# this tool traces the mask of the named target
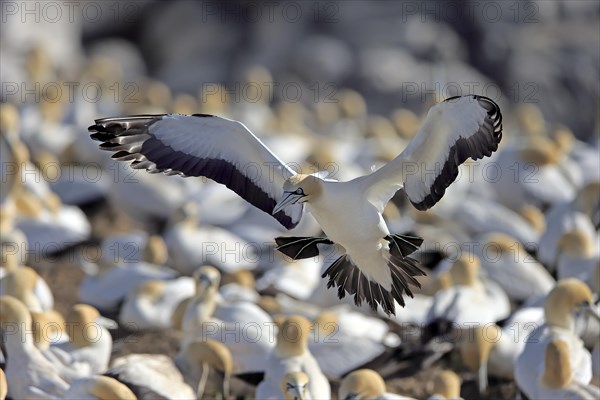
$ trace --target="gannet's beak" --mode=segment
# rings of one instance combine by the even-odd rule
[[[280,211],[288,205],[290,204],[294,204],[301,198],[305,196],[302,194],[297,194],[294,192],[284,192],[284,195],[282,199],[276,205],[272,212],[272,216],[273,215]]]
[[[586,302],[581,306],[581,310],[582,310],[584,314],[595,319],[599,322],[600,322],[600,315],[596,307],[593,305]]]
[[[209,276],[201,275],[198,280],[198,285],[201,289],[205,290],[209,288],[213,285],[213,281]]]
[[[295,393],[294,398],[298,400],[304,400],[304,396],[303,395],[300,387],[296,386],[294,389]]]
[[[101,316],[100,316],[95,319],[96,323],[101,326],[105,328],[115,330],[113,329],[118,329],[118,325],[117,322],[109,318]]]

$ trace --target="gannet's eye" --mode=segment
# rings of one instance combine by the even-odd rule
[[[299,188],[294,192],[299,195],[303,195],[304,193],[304,192],[302,188]]]
[[[294,385],[293,385],[289,383],[287,383],[286,385],[286,387],[287,385],[286,390],[289,391],[294,389]]]

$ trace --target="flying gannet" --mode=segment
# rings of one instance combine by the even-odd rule
[[[103,142],[99,148],[114,152],[113,159],[132,162],[131,167],[154,173],[163,172],[169,175],[207,177],[225,185],[256,207],[271,215],[288,230],[299,224],[305,202],[325,233],[326,237],[277,237],[278,250],[294,259],[312,257],[320,254],[316,244],[339,244],[346,252],[328,267],[322,277],[329,277],[328,286],[338,286],[338,296],[353,295],[357,306],[365,301],[375,310],[378,303],[388,315],[395,313],[394,299],[404,307],[403,293],[413,295],[408,285],[420,286],[414,276],[423,275],[416,260],[407,257],[421,245],[422,238],[391,234],[382,215],[385,205],[402,186],[411,202],[418,210],[426,210],[439,201],[447,188],[458,177],[458,166],[469,158],[476,159],[491,155],[497,148],[502,136],[502,117],[498,105],[487,97],[471,95],[448,98],[430,109],[419,131],[401,154],[373,173],[344,182],[329,179],[321,172],[308,175],[297,173],[274,154],[240,122],[206,114],[180,115],[175,114],[130,116],[98,119],[89,129],[92,139]]]

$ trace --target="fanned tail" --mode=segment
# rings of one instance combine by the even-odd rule
[[[364,274],[350,259],[348,255],[341,256],[330,265],[322,275],[323,278],[328,277],[327,289],[337,285],[339,298],[343,299],[347,293],[354,296],[355,305],[360,306],[365,300],[370,307],[376,312],[378,303],[387,315],[395,315],[395,299],[402,307],[406,305],[402,294],[406,293],[410,297],[414,296],[409,286],[422,287],[414,276],[421,276],[426,274],[420,268],[417,260],[405,256],[415,251],[422,242],[421,238],[414,236],[391,235],[386,237],[390,244],[390,252],[387,262],[392,278],[392,287],[389,291],[383,288],[379,283],[369,280]]]

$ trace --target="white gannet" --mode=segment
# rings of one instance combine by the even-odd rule
[[[41,313],[32,311],[30,311],[32,319],[34,342],[36,346],[43,351],[48,350],[52,344],[57,344],[69,341],[69,337],[66,328],[66,322],[62,314],[55,310],[50,310]]]
[[[35,347],[32,333],[32,321],[31,316],[25,305],[12,296],[0,296],[0,322],[3,334],[6,362],[5,371],[7,380],[9,381],[8,394],[11,398],[51,398],[62,397],[69,387],[68,381],[75,376],[68,376],[63,375],[66,371],[44,357],[41,351]]]
[[[548,206],[570,201],[575,197],[577,188],[565,174],[565,169],[562,164],[563,155],[560,148],[551,140],[544,136],[534,136],[517,143],[514,142],[500,151],[494,161],[495,169],[498,173],[492,188],[495,192],[497,201],[507,207],[517,211],[525,205],[532,205],[542,208]],[[562,190],[553,190],[558,186]]]
[[[195,283],[193,279],[189,277],[181,277],[171,280],[151,280],[143,282],[136,288],[129,292],[124,301],[120,309],[119,318],[119,322],[130,330],[165,329],[170,328],[172,323],[171,318],[176,308],[181,301],[194,295],[195,291]]]
[[[386,393],[386,386],[384,380],[376,371],[369,369],[360,369],[350,373],[343,378],[338,389],[338,399],[343,400],[357,400],[361,399],[368,400],[413,400],[412,398],[390,393]]]
[[[128,355],[116,358],[111,363],[110,368],[104,375],[112,377],[125,384],[141,399],[154,399],[158,398],[179,399],[191,399],[196,398],[196,391],[184,382],[184,378],[179,370],[170,357],[162,354],[128,354]]]
[[[572,397],[578,392],[592,388],[589,384],[592,378],[592,362],[590,352],[584,347],[583,342],[575,332],[575,321],[580,315],[589,316],[600,319],[598,313],[593,304],[592,294],[588,286],[579,280],[571,278],[559,281],[554,289],[547,296],[544,305],[545,324],[541,325],[530,334],[524,349],[516,360],[514,373],[516,382],[519,388],[530,398],[560,398],[568,392]],[[596,389],[599,394],[600,390]]]
[[[497,148],[502,136],[502,116],[496,103],[486,97],[471,95],[446,99],[430,109],[419,132],[400,155],[373,173],[345,182],[331,181],[322,173],[298,174],[270,151],[242,123],[205,114],[185,115],[152,115],[98,119],[89,129],[92,138],[102,142],[100,149],[116,152],[112,158],[132,162],[132,168],[183,176],[206,176],[229,187],[253,205],[270,214],[287,229],[292,229],[300,222],[304,202],[327,236],[320,238],[276,238],[280,250],[295,259],[318,255],[317,243],[341,244],[347,252],[326,270],[323,276],[329,276],[329,286],[337,285],[339,297],[349,293],[358,305],[365,301],[374,309],[380,304],[386,313],[395,313],[394,299],[404,306],[402,294],[413,295],[408,285],[420,286],[414,276],[423,274],[415,260],[407,257],[423,242],[420,238],[391,235],[382,216],[384,208],[396,191],[403,187],[411,203],[418,209],[428,209],[441,199],[446,189],[457,178],[459,165],[469,158],[478,159],[492,154]],[[144,203],[145,199],[137,197],[137,203]]]
[[[0,295],[9,295],[18,299],[26,305],[30,311],[41,312],[51,310],[54,306],[54,298],[52,293],[46,282],[37,273],[34,269],[27,266],[21,266],[19,267],[10,267],[5,270],[5,274],[0,280]]]
[[[210,384],[212,389],[219,391],[222,395],[224,399],[229,398],[229,389],[231,376],[233,369],[233,360],[230,350],[222,343],[212,339],[201,339],[193,342],[184,349],[183,347],[174,360],[175,364],[183,374],[185,382],[192,387],[197,388],[196,393],[198,399],[203,398],[207,385]],[[216,379],[209,380],[209,374],[212,369],[223,375],[220,389],[215,387]]]
[[[463,331],[460,338],[459,348],[462,361],[465,366],[473,372],[477,374],[477,381],[480,394],[485,394],[488,384],[488,376],[492,376],[510,380],[514,380],[514,365],[525,344],[525,338],[518,339],[512,329],[502,329],[495,324],[487,324],[485,325],[479,325],[467,330]]]
[[[107,328],[116,329],[118,326],[116,322],[100,315],[97,309],[87,304],[76,304],[72,308],[65,320],[66,329],[69,336],[69,341],[57,344],[51,347],[67,353],[74,362],[89,365],[90,369],[93,374],[99,374],[104,372],[108,368],[112,347],[112,337]]]
[[[434,297],[433,302],[427,316],[427,324],[442,319],[460,325],[459,328],[464,328],[475,323],[485,324],[502,320],[510,315],[510,302],[503,290],[495,282],[487,281],[482,281],[478,275],[481,263],[476,255],[464,252],[458,260],[453,263],[449,271],[453,285],[437,292]]]
[[[432,381],[432,395],[427,400],[461,400],[460,394],[461,386],[461,379],[456,373],[450,370],[443,370],[435,374]]]
[[[135,395],[127,386],[113,378],[106,376],[94,376],[92,377],[79,379],[73,382],[63,397],[66,399],[95,400],[134,400],[138,399]]]
[[[193,202],[188,202],[176,211],[170,221],[170,225],[165,232],[164,239],[170,254],[172,266],[184,274],[192,274],[200,265],[211,264],[226,272],[233,272],[241,268],[254,269],[258,264],[259,258],[255,251],[259,248],[255,244],[247,242],[238,236],[221,227],[200,225],[199,220],[198,205]]]
[[[557,279],[576,278],[591,283],[595,269],[600,261],[600,255],[596,251],[596,245],[590,237],[581,230],[577,229],[571,232],[568,232],[562,235],[557,244],[558,251],[556,266]]]
[[[501,233],[493,233],[477,238],[478,245],[475,249],[475,253],[480,259],[483,273],[486,277],[495,282],[504,290],[511,300],[520,301],[525,301],[531,297],[544,296],[555,286],[556,281],[544,267],[530,255],[517,238]]]
[[[558,249],[557,244],[561,236],[566,233],[575,230],[580,230],[584,233],[593,241],[596,254],[600,253],[600,241],[592,219],[594,214],[597,213],[600,206],[600,182],[590,182],[578,192],[576,198],[572,201],[557,204],[551,207],[546,213],[546,219],[547,225],[545,230],[540,238],[537,259],[553,270],[555,266]]]
[[[191,343],[198,339],[212,339],[222,342],[229,348],[234,360],[234,374],[264,371],[266,358],[274,345],[273,341],[274,323],[269,315],[254,303],[243,301],[228,303],[218,301],[218,290],[220,279],[220,273],[215,267],[205,266],[198,269],[193,275],[196,282],[196,293],[187,303],[182,320],[183,337],[181,346],[184,350]]]
[[[357,311],[353,310],[347,305],[338,305],[338,306],[325,310],[316,317],[313,326],[313,333],[309,342],[309,349],[317,361],[323,373],[330,377],[335,378],[343,376],[350,371],[366,364],[384,353],[388,349],[385,345],[389,344],[395,347],[399,344],[400,338],[393,333],[389,332],[389,326],[383,321],[377,318],[369,317]],[[360,342],[360,346],[355,345]]]
[[[292,316],[282,320],[278,325],[276,345],[268,355],[264,367],[265,371],[264,380],[256,387],[256,399],[281,399],[281,382],[286,373],[300,371],[306,373],[309,379],[308,389],[312,397],[316,399],[330,399],[331,389],[327,379],[320,369],[319,365],[308,348],[311,325],[309,321],[300,316]]]
[[[147,241],[142,258],[139,262],[134,252],[136,246],[113,247],[106,258],[112,261],[105,260],[103,253],[97,265],[92,264],[90,271],[84,270],[86,274],[78,289],[78,294],[81,301],[92,305],[100,310],[113,311],[117,309],[119,304],[125,297],[129,293],[142,283],[149,280],[173,279],[178,275],[177,271],[163,265],[167,257],[165,245],[160,236],[153,236]],[[126,250],[120,254],[118,249]],[[132,256],[131,261],[127,258]]]
[[[256,303],[260,298],[260,294],[255,290],[256,282],[254,276],[250,271],[242,269],[229,274],[225,275],[221,282],[222,284],[219,290],[220,295],[224,301],[229,302],[244,301]]]
[[[322,259],[315,257],[310,258],[302,259],[295,262],[282,262],[280,267],[272,268],[267,271],[257,282],[257,289],[261,291],[268,291],[282,292],[297,299],[309,301],[314,290],[321,281],[321,273]]]

